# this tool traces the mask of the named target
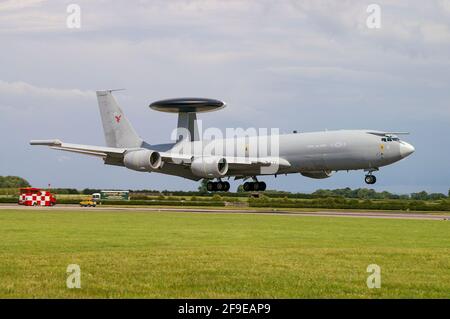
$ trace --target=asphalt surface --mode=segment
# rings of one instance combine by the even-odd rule
[[[81,207],[77,205],[57,205],[53,207],[32,207],[10,204],[0,204],[0,210],[7,210],[9,209],[30,211],[37,210],[51,210],[58,211],[60,210],[102,212],[103,211],[115,211],[119,212],[124,211],[155,212],[175,212],[180,213],[184,212],[193,213],[203,213],[230,214],[234,213],[241,214],[276,215],[303,216],[341,217],[364,218],[404,219],[423,220],[443,220],[450,221],[450,215],[444,215],[420,213],[381,212],[375,212],[333,211],[290,211],[274,209],[268,210],[236,209],[191,208],[169,208],[147,207],[123,207],[119,206],[95,207]]]

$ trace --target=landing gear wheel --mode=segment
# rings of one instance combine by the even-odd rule
[[[265,191],[267,186],[265,182],[245,182],[243,186],[244,191],[248,192],[249,191]]]
[[[224,182],[218,181],[220,182],[208,182],[206,186],[207,190],[207,191],[211,192],[222,191],[226,192],[229,191],[230,187],[230,183],[228,182]]]
[[[365,177],[365,181],[366,183],[371,185],[376,183],[376,177],[373,175],[366,175]]]
[[[212,182],[208,182],[206,188],[207,186],[207,190],[211,192],[215,191],[216,189],[216,183]]]
[[[260,182],[258,183],[259,185],[259,190],[261,191],[265,191],[267,186],[265,182]]]

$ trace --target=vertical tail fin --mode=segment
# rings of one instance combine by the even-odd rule
[[[106,143],[108,147],[128,148],[141,147],[143,140],[138,135],[128,120],[112,95],[110,90],[105,91],[96,91],[104,131]]]

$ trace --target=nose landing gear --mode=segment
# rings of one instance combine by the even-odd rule
[[[365,183],[370,185],[375,184],[377,179],[376,178],[372,173],[379,170],[377,167],[373,167],[363,170],[368,173],[365,176]]]
[[[374,175],[370,174],[369,174],[365,176],[365,180],[366,184],[370,184],[371,185],[376,183],[376,177]]]

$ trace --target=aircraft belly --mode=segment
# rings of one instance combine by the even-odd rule
[[[316,154],[312,155],[306,155],[300,158],[299,162],[300,170],[321,170],[326,169],[326,165],[324,155],[322,154]]]
[[[347,170],[360,169],[368,167],[369,162],[363,154],[359,151],[339,150],[341,151],[333,151],[314,154],[310,154],[294,156],[286,159],[291,162],[297,171],[306,171],[329,170]]]
[[[299,171],[305,171],[328,170],[336,170],[357,169],[366,167],[367,163],[368,162],[351,154],[340,153],[342,154],[323,154],[319,156],[305,156],[297,160],[295,165]]]
[[[366,159],[359,153],[349,153],[345,153],[333,154],[327,156],[327,168],[331,170],[346,170],[359,169],[367,167],[368,163]]]

